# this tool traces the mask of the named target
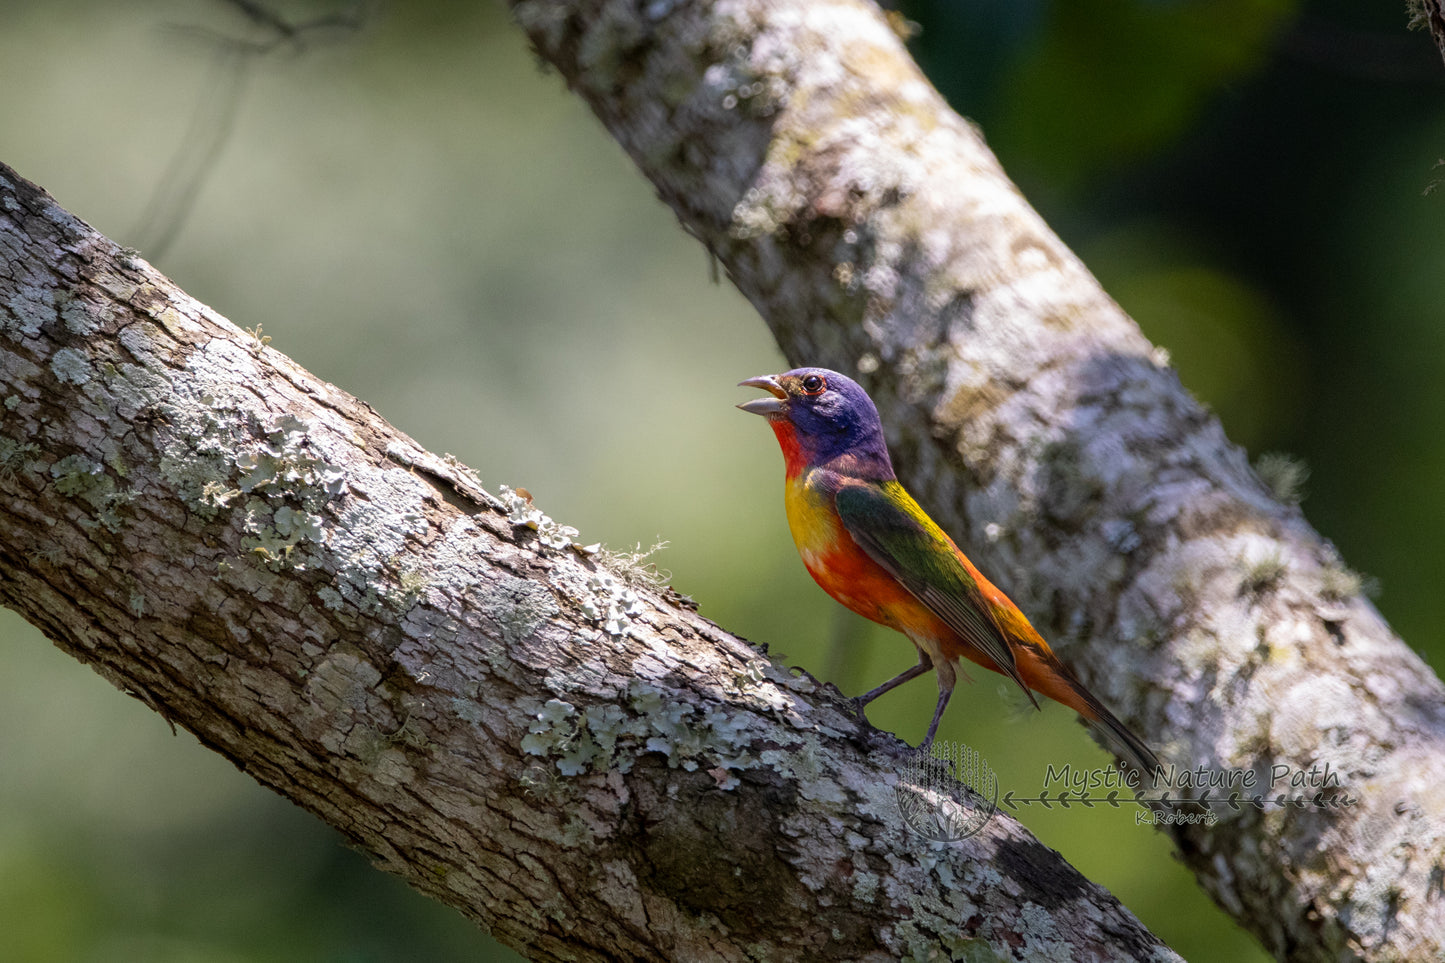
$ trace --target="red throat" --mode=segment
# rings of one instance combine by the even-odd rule
[[[784,418],[769,418],[769,423],[780,445],[785,461],[786,478],[795,478],[807,464],[807,457],[803,452],[794,425]]]

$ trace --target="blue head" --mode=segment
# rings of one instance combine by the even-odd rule
[[[826,464],[847,455],[846,468],[853,473],[875,478],[894,477],[876,407],[862,387],[846,376],[825,368],[803,367],[778,375],[747,379],[739,385],[763,388],[773,396],[737,405],[740,409],[767,417],[784,451],[789,477],[804,467]]]

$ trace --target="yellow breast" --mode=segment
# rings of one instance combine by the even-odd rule
[[[809,473],[805,470],[787,481],[785,492],[786,511],[795,544],[807,569],[817,583],[837,601],[864,617],[901,631],[917,642],[928,643],[930,654],[943,655],[931,641],[949,634],[938,618],[862,550],[845,529],[838,518],[830,491],[807,485]]]
[[[856,544],[844,528],[835,510],[831,492],[808,484],[809,473],[805,471],[787,482],[785,498],[786,511],[793,539],[806,568],[817,583],[838,602],[869,619],[892,625],[892,620],[879,609],[879,600],[894,594],[898,586]],[[881,596],[876,587],[881,581],[885,583]]]
[[[809,472],[805,471],[787,481],[785,488],[785,507],[791,534],[804,563],[816,579],[824,556],[836,548],[842,529],[828,494],[810,488],[807,483]]]

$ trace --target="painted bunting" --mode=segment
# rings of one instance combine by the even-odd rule
[[[874,402],[854,380],[828,369],[809,367],[743,381],[739,385],[762,388],[772,395],[736,406],[767,418],[780,444],[786,467],[785,509],[795,544],[809,573],[830,596],[859,615],[904,633],[918,649],[919,663],[858,698],[859,715],[870,701],[934,668],[940,693],[921,749],[930,747],[956,681],[955,660],[961,657],[1014,679],[1037,709],[1036,691],[1071,708],[1104,733],[1125,760],[1151,776],[1160,764],[1154,753],[1099,702],[1058,658],[1014,603],[989,582],[896,480]]]

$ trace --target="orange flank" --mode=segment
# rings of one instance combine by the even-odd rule
[[[857,544],[839,521],[829,496],[808,487],[801,473],[786,481],[785,508],[794,542],[809,574],[836,601],[863,617],[902,632],[931,655],[945,660],[961,655],[974,658],[948,626]],[[995,671],[999,670],[980,653],[979,664]]]
[[[806,569],[821,588],[841,604],[865,618],[901,632],[938,662],[965,658],[990,671],[1006,674],[989,656],[963,638],[862,549],[838,521],[827,498],[809,492],[800,477],[788,480],[785,501],[790,528]],[[1098,719],[1096,711],[1082,695],[1041,636],[1005,594],[985,578],[949,539],[948,543],[980,589],[997,623],[1014,645],[1018,672],[1030,689],[1071,708],[1092,721]]]

